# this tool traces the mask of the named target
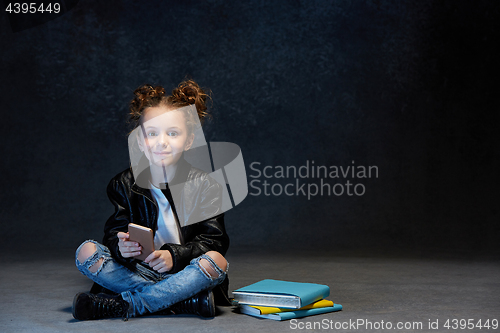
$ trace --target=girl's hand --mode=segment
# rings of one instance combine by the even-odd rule
[[[156,250],[149,255],[144,261],[157,272],[162,273],[166,272],[172,269],[173,265],[173,262],[171,254],[168,250]]]
[[[135,242],[129,241],[129,233],[120,232],[119,231],[117,235],[119,239],[119,240],[118,244],[121,255],[125,258],[133,257],[141,254],[142,247],[141,247],[139,243]]]

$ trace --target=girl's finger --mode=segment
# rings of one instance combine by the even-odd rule
[[[150,260],[149,265],[150,267],[154,268],[154,266],[158,264],[158,260],[156,259],[152,259],[154,260]]]
[[[121,239],[127,239],[129,238],[129,234],[127,233],[122,232],[118,232],[117,235],[118,238]]]
[[[153,269],[159,272],[164,266],[163,266],[161,262],[159,263],[153,267]]]
[[[141,254],[141,251],[131,250],[128,251],[126,250],[124,251],[122,251],[122,256],[127,257],[133,257]]]
[[[155,251],[154,251],[144,260],[146,263],[150,263],[150,261],[151,261],[159,256],[159,252]]]
[[[157,258],[153,260],[151,260],[150,265],[152,267],[162,264],[164,264],[164,260],[160,257],[158,258]]]

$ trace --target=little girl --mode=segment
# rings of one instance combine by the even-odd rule
[[[166,97],[164,88],[144,85],[134,91],[135,98],[130,103],[130,118],[136,125],[129,138],[129,146],[133,142],[140,152],[143,167],[130,168],[116,175],[110,182],[107,188],[108,197],[115,207],[115,211],[105,224],[105,233],[102,244],[92,240],[84,242],[76,251],[76,266],[85,275],[96,282],[90,293],[77,293],[73,303],[73,316],[79,320],[115,317],[130,317],[155,313],[192,313],[211,318],[215,313],[215,304],[228,304],[227,262],[224,257],[229,245],[229,239],[224,226],[224,218],[221,207],[222,195],[221,186],[205,172],[191,166],[184,158],[184,152],[192,148],[195,137],[195,126],[207,116],[206,94],[193,80],[183,82]],[[128,238],[128,223],[134,223],[153,229],[155,249],[144,261],[133,258],[142,253],[142,245]]]

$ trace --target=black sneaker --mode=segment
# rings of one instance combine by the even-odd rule
[[[78,293],[74,298],[72,311],[74,319],[83,320],[91,320],[105,318],[110,318],[123,317],[126,321],[128,318],[128,313],[129,303],[122,299],[121,295],[114,296],[101,293],[97,294],[97,295],[89,293]]]
[[[213,293],[210,289],[199,293],[191,298],[181,302],[175,304],[166,310],[170,311],[174,314],[193,314],[204,317],[215,317],[215,305]]]

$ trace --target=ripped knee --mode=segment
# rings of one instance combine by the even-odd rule
[[[96,246],[94,243],[90,242],[85,242],[81,247],[77,255],[77,258],[81,265],[83,263],[91,257],[97,250]],[[102,264],[104,260],[105,259],[101,258],[99,260],[88,268],[90,272],[95,273],[98,271]]]
[[[214,251],[210,251],[206,253],[215,263],[221,270],[225,272],[227,269],[227,264],[228,266],[226,259],[218,252]],[[201,267],[203,267],[205,272],[208,273],[209,277],[214,278],[218,278],[219,274],[210,261],[204,258],[203,258],[199,260]]]

